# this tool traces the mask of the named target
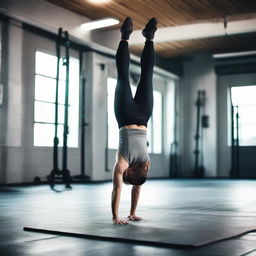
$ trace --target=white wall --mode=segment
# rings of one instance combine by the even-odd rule
[[[61,27],[65,30],[68,30],[70,35],[74,36],[80,39],[85,42],[91,42],[91,33],[83,31],[80,27],[81,24],[86,22],[90,20],[90,19],[84,16],[80,15],[68,10],[53,4],[44,0],[0,0],[0,11],[1,13],[15,17],[20,20],[52,32],[57,33],[58,28]]]
[[[85,160],[87,173],[89,170],[89,174],[92,180],[104,180],[105,178],[106,144],[107,131],[106,129],[107,121],[106,117],[107,93],[107,71],[106,67],[109,60],[107,58],[103,57],[96,53],[90,52],[85,54],[85,62],[87,80],[86,87],[86,120],[89,124],[86,128],[86,136],[90,140],[90,144],[86,144],[86,153]],[[106,65],[103,70],[101,64]]]
[[[107,47],[111,49],[117,49],[120,39],[120,31],[118,30],[103,31],[99,31],[95,30],[96,31],[92,31],[91,36],[91,40],[95,42],[95,43],[102,44]]]
[[[203,144],[204,166],[206,170],[205,177],[213,177],[217,175],[217,133],[216,96],[216,76],[214,69],[213,61],[211,55],[201,55],[197,55],[190,59],[191,60],[184,61],[184,74],[181,80],[181,88],[180,92],[181,102],[181,125],[182,131],[179,140],[181,144],[180,149],[181,156],[180,163],[180,176],[192,176],[194,168],[194,156],[195,142],[194,138],[196,130],[196,108],[195,104],[198,90],[205,90],[206,96],[205,114],[209,115],[209,128],[203,129]]]
[[[18,173],[17,171],[18,167],[23,166],[23,153],[18,149],[22,146],[23,118],[24,110],[22,106],[23,102],[23,89],[20,85],[22,84],[22,45],[23,35],[20,22],[14,22],[10,24],[6,37],[8,46],[8,56],[5,55],[6,59],[3,61],[2,65],[6,67],[5,73],[4,86],[3,105],[0,106],[2,114],[1,127],[2,140],[1,141],[1,174],[2,172],[1,178],[9,181],[11,176],[15,182],[16,181],[22,179],[23,173],[23,167]],[[17,161],[13,161],[13,156],[15,156]]]

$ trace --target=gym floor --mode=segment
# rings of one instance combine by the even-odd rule
[[[256,233],[249,233],[240,237],[219,242],[209,245],[193,249],[167,248],[87,239],[36,233],[23,231],[23,226],[37,224],[42,224],[51,222],[55,219],[63,220],[63,225],[67,222],[71,223],[85,219],[93,222],[104,215],[108,215],[111,226],[111,215],[110,202],[112,186],[111,182],[94,184],[75,184],[71,190],[64,190],[62,185],[55,186],[59,192],[52,191],[47,185],[27,186],[0,186],[0,256],[25,255],[60,255],[64,256],[91,255],[120,255],[124,256],[143,255],[206,256],[229,256],[244,255],[251,256],[256,255]],[[143,187],[137,214],[143,218],[143,212],[159,209],[159,215],[153,217],[165,221],[165,211],[177,213],[193,213],[198,212],[217,215],[230,214],[237,212],[256,216],[256,180],[222,180],[206,179],[202,180],[148,180]],[[124,185],[121,199],[120,212],[123,217],[128,216],[130,203],[130,187]]]

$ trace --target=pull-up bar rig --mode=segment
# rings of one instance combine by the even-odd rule
[[[67,140],[69,131],[68,120],[69,96],[69,45],[70,47],[69,35],[67,31],[63,31],[60,27],[58,31],[58,36],[56,42],[57,64],[56,84],[55,105],[55,122],[54,124],[55,128],[55,132],[53,142],[53,168],[51,172],[47,177],[49,183],[51,187],[54,187],[54,184],[56,176],[61,176],[66,188],[71,188],[70,184],[71,180],[70,172],[67,166]],[[59,82],[60,72],[61,50],[63,46],[65,50],[65,55],[64,59],[63,64],[66,68],[66,76],[65,91],[64,114],[63,136],[62,161],[62,170],[59,169],[58,164],[58,147],[59,143],[58,130],[59,123],[58,122],[59,100],[58,101],[59,95]]]

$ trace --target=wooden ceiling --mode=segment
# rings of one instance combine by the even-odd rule
[[[93,3],[88,0],[48,0],[48,1],[85,16],[91,19],[98,19],[108,17],[113,17],[123,21],[128,15],[133,19],[134,29],[142,29],[150,17],[157,17],[159,23],[158,27],[165,27],[204,22],[207,21],[222,21],[225,16],[227,20],[231,20],[231,16],[235,16],[239,19],[245,19],[251,16],[256,16],[256,0],[110,0],[104,3],[98,4]],[[250,33],[232,36],[218,37],[192,40],[158,43],[156,43],[155,47],[158,55],[162,57],[174,57],[183,56],[197,52],[205,52],[218,53],[238,51],[256,50],[256,33]],[[136,54],[141,53],[142,45],[131,46],[131,51]],[[121,25],[110,28],[117,29]]]
[[[162,57],[185,57],[192,54],[197,53],[213,53],[211,54],[218,53],[236,52],[245,51],[256,51],[256,33],[249,33],[242,35],[237,35],[222,37],[216,37],[200,39],[188,40],[171,42],[159,43],[155,44],[155,49],[158,55]],[[132,46],[132,52],[137,55],[140,55],[142,51],[143,45]]]

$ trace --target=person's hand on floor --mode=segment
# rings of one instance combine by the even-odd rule
[[[118,225],[125,225],[129,224],[128,220],[124,220],[117,218],[119,219],[113,219],[113,224]]]
[[[134,221],[138,221],[142,220],[142,218],[138,216],[134,215],[129,215],[128,218],[129,220]]]

